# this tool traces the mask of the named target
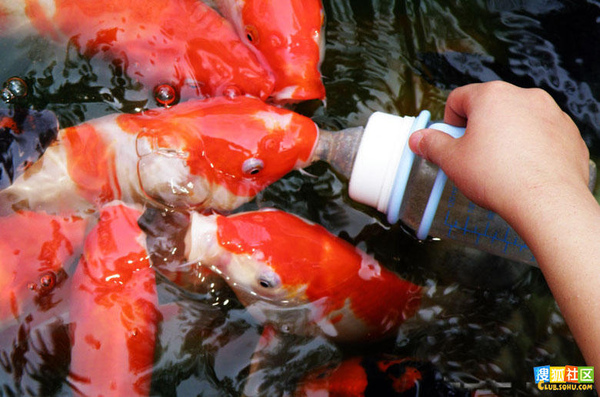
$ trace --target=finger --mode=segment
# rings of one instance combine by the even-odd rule
[[[458,126],[465,126],[472,105],[472,99],[474,95],[480,87],[480,84],[470,84],[470,85],[459,87],[451,92],[447,99],[445,108],[444,121],[448,124]]]
[[[441,131],[432,129],[424,129],[414,132],[409,139],[409,147],[414,153],[436,164],[442,168],[444,168],[444,158],[448,158],[447,154],[453,151],[452,147],[455,143],[455,138]]]

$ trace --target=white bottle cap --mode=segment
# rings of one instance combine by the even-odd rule
[[[387,212],[388,206],[398,167],[416,117],[409,116],[401,117],[380,112],[376,112],[370,116],[363,134],[353,167],[349,183],[349,195],[353,200],[376,208],[381,212]]]

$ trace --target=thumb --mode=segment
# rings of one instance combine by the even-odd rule
[[[423,129],[415,132],[409,137],[409,147],[414,153],[423,158],[438,165],[439,167],[444,168],[444,158],[448,158],[443,154],[451,152],[450,148],[455,142],[455,138],[441,131],[432,129]]]

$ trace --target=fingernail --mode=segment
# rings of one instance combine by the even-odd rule
[[[420,131],[415,131],[409,138],[409,146],[412,151],[416,154],[420,156],[422,156],[421,144],[424,134]]]

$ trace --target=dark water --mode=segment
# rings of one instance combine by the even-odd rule
[[[249,367],[261,330],[228,290],[209,291],[191,286],[184,292],[163,279],[159,281],[161,306],[175,308],[178,315],[167,318],[160,327],[152,386],[153,395],[210,396],[240,395],[246,383],[263,383],[266,396],[292,391],[296,380],[319,363],[336,362],[348,355],[377,351],[429,361],[450,381],[468,387],[488,388],[501,395],[541,395],[532,383],[534,365],[581,365],[585,364],[539,270],[441,242],[418,243],[398,225],[387,225],[380,214],[351,202],[346,195],[346,184],[321,162],[300,173],[295,171],[259,195],[256,200],[239,210],[277,207],[319,223],[379,259],[386,266],[428,288],[426,303],[418,316],[401,329],[395,340],[368,346],[336,346],[323,339],[288,336],[277,351],[263,353],[262,368],[248,380]],[[452,88],[468,83],[500,79],[526,87],[540,87],[548,90],[579,127],[593,157],[600,158],[600,81],[595,70],[600,61],[600,1],[518,0],[458,1],[324,0],[327,20],[327,49],[322,70],[327,91],[327,106],[311,103],[298,105],[297,110],[311,116],[323,128],[335,129],[364,124],[370,113],[378,110],[412,116],[427,108],[438,118],[442,116],[445,97]],[[154,105],[152,98],[128,85],[126,76],[100,60],[87,61],[72,48],[58,48],[39,38],[1,40],[0,82],[16,75],[27,81],[31,89],[24,105],[56,112],[63,127],[114,112],[131,112]],[[67,377],[69,359],[66,315],[52,318],[34,313],[26,322],[3,328],[0,334],[0,395],[71,395]]]

